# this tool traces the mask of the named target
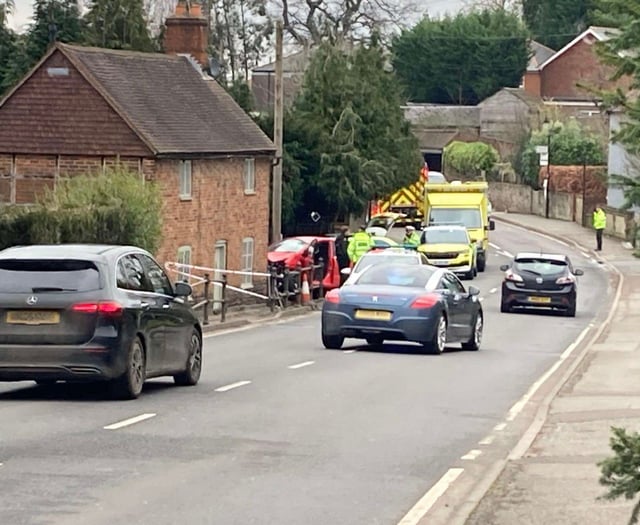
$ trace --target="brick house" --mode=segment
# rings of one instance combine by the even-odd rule
[[[216,81],[204,74],[194,57],[205,61],[206,21],[196,12],[186,12],[182,3],[168,25],[164,54],[129,52],[56,44],[34,68],[0,103],[0,204],[32,204],[45,188],[53,188],[60,177],[96,172],[118,163],[140,173],[142,177],[159,185],[163,198],[163,239],[157,255],[159,259],[234,270],[265,271],[268,240],[270,179],[274,145]],[[254,283],[250,277],[230,278],[230,283],[251,288]],[[186,50],[190,56],[179,55]]]
[[[596,96],[578,84],[598,89],[612,89],[622,84],[620,80],[615,84],[610,81],[613,70],[599,60],[594,45],[598,42],[607,41],[616,30],[611,28],[591,26],[560,50],[550,55],[549,48],[536,49],[538,57],[547,56],[546,60],[535,60],[530,62],[524,77],[524,90],[531,94],[546,99],[551,99],[573,101],[592,101]]]

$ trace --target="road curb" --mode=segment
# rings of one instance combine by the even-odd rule
[[[599,325],[591,325],[576,347],[582,346],[577,354],[569,355],[560,365],[538,388],[543,389],[546,385],[551,390],[540,400],[536,400],[533,396],[528,400],[519,417],[525,413],[527,408],[535,411],[531,422],[519,436],[515,445],[509,449],[507,454],[488,466],[484,474],[472,486],[465,499],[455,511],[450,504],[445,503],[446,525],[465,525],[478,506],[487,495],[509,463],[523,457],[535,441],[547,420],[551,406],[559,393],[571,379],[590,353],[594,344],[609,327],[617,311],[624,284],[624,275],[614,264],[604,261],[613,270],[615,292],[608,315]],[[551,234],[538,228],[530,228],[516,221],[496,217],[492,217],[505,223],[570,244],[581,250],[590,251],[574,240]],[[430,514],[435,516],[442,507],[437,504],[433,509],[422,517],[420,523],[431,523]],[[594,249],[590,252],[597,254]]]
[[[309,305],[297,307],[293,306],[270,315],[255,317],[248,317],[229,321],[212,323],[208,325],[203,325],[203,333],[206,335],[213,335],[217,333],[249,327],[256,327],[280,320],[308,315],[321,309],[321,302],[315,302]]]

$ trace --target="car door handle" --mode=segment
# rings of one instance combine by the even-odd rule
[[[167,309],[171,308],[171,304],[169,303],[164,303],[162,306],[163,309]]]
[[[146,309],[150,308],[151,307],[151,303],[142,301],[140,303],[141,308]]]

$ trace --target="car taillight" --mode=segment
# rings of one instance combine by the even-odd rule
[[[556,284],[571,284],[575,282],[575,278],[571,275],[567,275],[569,276],[564,276],[559,278],[556,280]]]
[[[505,278],[510,281],[519,282],[523,282],[523,278],[511,270],[507,270],[505,274]]]
[[[95,313],[110,316],[116,316],[121,314],[123,310],[122,305],[116,302],[108,301],[100,302],[78,303],[72,306],[72,311],[80,313],[95,314]]]
[[[340,302],[340,293],[338,289],[336,289],[329,291],[325,296],[325,300],[326,302],[336,304]]]
[[[411,309],[425,309],[430,308],[434,306],[439,302],[440,296],[437,294],[426,294],[415,299],[411,305]]]

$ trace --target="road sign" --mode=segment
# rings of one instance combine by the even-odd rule
[[[536,146],[535,150],[537,154],[541,154],[540,155],[544,154],[548,154],[548,146],[544,145],[540,146]]]
[[[548,153],[544,153],[539,155],[539,165],[544,167],[549,165],[549,158]]]

